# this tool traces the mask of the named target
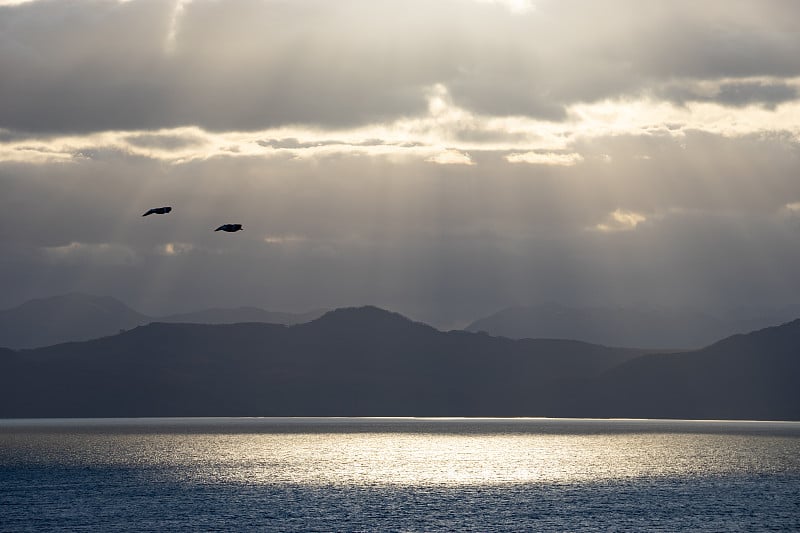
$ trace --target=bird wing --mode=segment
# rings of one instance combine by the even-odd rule
[[[147,216],[151,214],[155,213],[155,209],[152,208],[150,209],[141,216]]]

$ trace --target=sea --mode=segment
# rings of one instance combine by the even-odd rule
[[[131,419],[0,420],[0,531],[291,531],[314,532],[343,531],[412,532],[455,531],[800,531],[800,422],[532,419],[328,418],[161,418]]]

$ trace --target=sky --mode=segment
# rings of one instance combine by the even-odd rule
[[[442,326],[463,324],[505,307],[554,301],[570,305],[690,306],[707,310],[800,303],[800,3],[792,0],[604,0],[292,0],[85,0],[0,1],[0,309],[54,294],[81,292],[114,296],[144,312],[162,313],[245,305],[292,311],[373,303]],[[243,223],[242,233],[213,232],[222,223]],[[140,217],[148,208],[171,205],[171,214]]]

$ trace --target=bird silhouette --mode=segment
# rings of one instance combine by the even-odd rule
[[[163,207],[151,208],[141,216],[147,216],[153,214],[166,214],[172,211],[172,207],[168,206],[165,207]]]
[[[215,231],[236,232],[242,230],[243,228],[242,224],[224,224],[213,230]]]

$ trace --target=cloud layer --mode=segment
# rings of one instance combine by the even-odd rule
[[[209,305],[253,305],[289,309],[368,303],[383,305],[443,324],[459,323],[507,305],[552,300],[576,303],[641,302],[704,306],[775,305],[800,300],[800,179],[800,6],[790,1],[641,2],[637,0],[504,2],[466,0],[343,2],[90,0],[65,2],[39,1],[0,6],[0,217],[2,308],[34,296],[79,290],[117,295],[149,312],[178,311]],[[246,231],[228,236],[210,231],[221,223],[243,223]],[[172,214],[141,219],[141,212],[156,205],[174,205]]]
[[[570,104],[652,95],[679,102],[702,101],[734,106],[757,104],[772,106],[797,99],[797,88],[780,80],[800,76],[800,37],[796,25],[800,10],[793,1],[726,1],[650,3],[623,0],[601,3],[568,0],[536,2],[535,9],[516,10],[503,3],[445,0],[433,3],[421,0],[358,2],[233,0],[226,2],[201,0],[173,2],[88,0],[63,2],[43,1],[0,8],[0,69],[5,73],[0,88],[0,122],[8,129],[39,132],[80,132],[153,129],[195,126],[210,130],[259,130],[294,124],[340,127],[384,122],[424,112],[429,89],[438,83],[447,88],[458,106],[478,114],[565,121]],[[698,92],[698,83],[717,80],[718,87]]]

